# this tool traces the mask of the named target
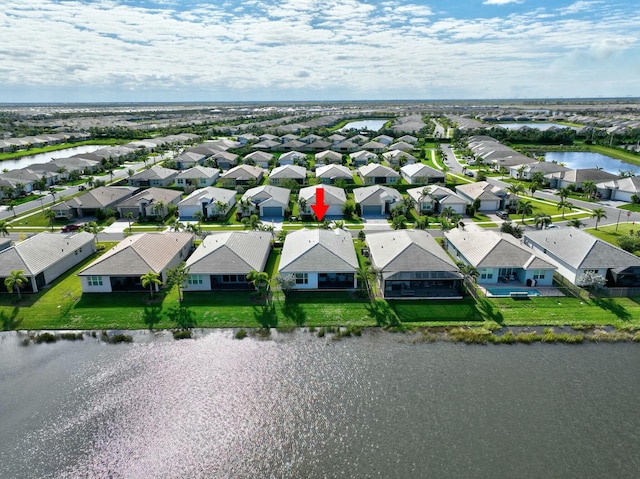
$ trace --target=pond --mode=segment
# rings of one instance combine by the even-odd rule
[[[357,130],[362,130],[366,129],[372,131],[377,131],[381,129],[388,120],[382,119],[369,119],[367,120],[362,120],[350,122],[344,126],[338,131],[346,131],[354,129]]]
[[[337,341],[308,332],[271,333],[271,339],[247,338],[238,342],[230,330],[196,332],[199,339],[178,341],[161,332],[133,332],[134,344],[107,345],[86,333],[82,341],[20,346],[24,333],[0,332],[0,477],[41,478],[322,478],[550,478],[637,478],[640,467],[638,398],[640,394],[640,344],[527,345],[493,346],[413,342],[414,335],[366,331],[362,337]]]
[[[0,161],[0,169],[14,170],[17,169],[25,168],[33,164],[46,163],[54,159],[66,158],[78,154],[85,153],[89,153],[105,147],[105,145],[80,145],[82,146],[73,147],[61,150],[52,151],[33,155],[25,156],[15,159]]]
[[[622,171],[631,171],[635,174],[639,173],[640,168],[635,165],[597,153],[589,152],[545,152],[545,161],[550,162],[555,162],[563,164],[568,168],[575,169],[600,168],[605,171],[614,174],[618,174]]]

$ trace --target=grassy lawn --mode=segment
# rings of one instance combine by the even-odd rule
[[[636,204],[630,203],[618,207],[618,209],[635,212],[640,212],[640,204]]]
[[[621,221],[616,230],[616,225],[599,226],[598,229],[592,228],[584,229],[589,233],[613,245],[618,246],[618,238],[627,235],[632,232],[637,233],[640,229],[640,225],[635,225],[632,223],[622,223]]]
[[[490,328],[500,326],[562,326],[611,325],[620,328],[640,328],[640,299],[628,298],[580,300],[573,298],[532,298],[526,301],[516,301],[512,299],[414,300],[401,301],[369,300],[350,292],[293,292],[286,299],[282,293],[275,293],[272,302],[256,298],[252,292],[186,292],[184,301],[180,304],[177,300],[177,290],[164,291],[151,298],[148,293],[82,294],[80,281],[75,273],[97,258],[93,256],[57,280],[48,289],[36,294],[25,294],[20,302],[15,294],[0,293],[0,319],[3,329],[136,329],[176,327],[176,318],[188,316],[199,327],[273,327],[310,326],[380,326],[402,324],[408,327],[424,326],[480,325]],[[269,259],[267,269],[272,276],[277,269],[280,251],[276,249]]]
[[[617,159],[636,165],[640,165],[640,156],[636,154],[626,151],[621,150],[616,148],[612,148],[600,145],[586,145],[589,151],[598,153]]]

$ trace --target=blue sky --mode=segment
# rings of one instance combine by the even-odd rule
[[[367,0],[267,0],[206,2],[194,0],[3,0],[0,10],[0,102],[205,101],[355,100],[586,97],[640,96],[640,12],[636,1],[490,0],[377,1]]]

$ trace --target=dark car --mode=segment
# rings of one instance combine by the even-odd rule
[[[76,231],[82,228],[83,226],[83,224],[70,224],[63,226],[61,229],[62,232],[67,232]]]
[[[86,190],[86,186],[84,185],[80,185],[78,188],[79,191],[84,191]]]
[[[496,214],[499,218],[505,220],[509,220],[509,214],[507,211],[501,210],[502,211],[497,211]]]

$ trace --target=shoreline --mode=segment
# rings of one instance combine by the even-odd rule
[[[148,330],[144,329],[130,330],[113,329],[107,330],[9,330],[0,332],[0,340],[15,334],[23,347],[34,344],[53,343],[60,341],[81,341],[87,339],[93,339],[109,344],[132,343],[168,342],[186,339],[197,340],[214,333],[227,332],[235,341],[247,338],[262,340],[277,340],[297,334],[333,341],[370,334],[378,334],[385,333],[398,336],[412,344],[436,342],[442,342],[487,345],[501,345],[542,343],[553,344],[616,343],[640,343],[640,329],[621,330],[611,326],[587,326],[581,327],[559,326],[509,326],[491,329],[479,326],[441,326],[398,329],[379,327],[359,327],[355,326],[339,327],[323,327],[240,328],[202,328],[180,329],[171,328]]]

